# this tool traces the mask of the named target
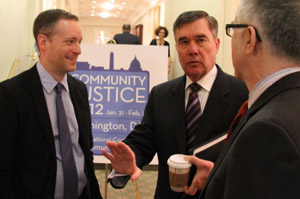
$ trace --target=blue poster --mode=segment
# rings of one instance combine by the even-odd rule
[[[72,76],[82,81],[86,84],[88,91],[90,106],[90,110],[92,118],[92,129],[94,141],[94,146],[93,151],[95,155],[101,155],[101,149],[105,149],[108,150],[106,146],[106,141],[114,141],[118,142],[124,139],[133,129],[135,125],[141,121],[149,93],[149,71],[143,70],[137,56],[132,57],[130,65],[126,68],[115,69],[114,62],[114,52],[110,52],[109,68],[102,66],[92,66],[87,62],[78,62],[76,71],[71,73]]]
[[[109,151],[106,145],[106,141],[113,141],[118,142],[122,140],[132,131],[136,124],[140,123],[144,113],[144,109],[147,102],[150,90],[157,84],[167,81],[168,75],[168,48],[164,46],[128,45],[108,45],[86,44],[81,44],[81,50],[82,54],[78,57],[77,68],[71,75],[85,83],[88,90],[88,94],[92,121],[91,125],[92,129],[94,146],[92,150],[94,154],[94,163],[110,163],[102,154],[101,149]]]

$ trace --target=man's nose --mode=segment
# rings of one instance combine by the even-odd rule
[[[74,48],[73,51],[74,52],[78,54],[81,54],[81,50],[80,43],[76,43]]]
[[[194,55],[198,55],[199,54],[198,50],[198,46],[195,42],[191,42],[189,46],[189,54],[190,56]]]

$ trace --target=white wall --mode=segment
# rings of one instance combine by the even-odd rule
[[[31,67],[34,62],[33,57],[35,50],[34,45],[33,28],[33,24],[34,20],[39,13],[43,10],[48,9],[53,7],[53,0],[0,0],[0,16],[1,32],[0,43],[2,47],[0,49],[0,59],[2,63],[1,68],[0,77],[0,81],[7,79],[11,69],[13,63],[15,59],[19,59],[19,63],[16,68],[15,75]],[[58,3],[63,2],[65,0],[57,0]]]
[[[150,22],[151,22],[152,18],[151,11],[150,11],[146,13],[142,18],[135,22],[135,26],[136,25],[142,24],[143,26],[143,39],[142,43],[143,45],[147,45],[151,42],[152,32],[152,26]]]
[[[234,74],[234,69],[232,64],[231,49],[231,38],[226,35],[224,28],[225,28],[225,24],[229,24],[230,23],[234,20],[237,8],[239,4],[240,0],[226,0],[225,3],[224,7],[225,11],[224,16],[224,21],[225,23],[222,28],[223,28],[224,32],[223,35],[223,39],[222,43],[223,51],[218,55],[223,57],[222,67],[224,70],[225,71],[230,74]]]
[[[19,65],[16,70],[17,73],[28,67],[31,51],[30,53],[29,43],[32,42],[33,37],[32,34],[32,25],[30,20],[31,16],[31,7],[30,0],[21,0],[23,1],[15,0],[8,1],[4,0],[0,0],[0,9],[1,7],[0,16],[1,31],[0,44],[1,42],[0,54],[1,66],[0,81],[7,79],[9,73],[14,60],[19,59],[20,60]]]
[[[83,36],[83,40],[82,43],[93,43],[93,44],[97,43],[97,38],[100,39],[101,35],[101,31],[103,31],[105,39],[104,43],[106,43],[106,40],[113,39],[113,37],[116,33],[120,33],[122,32],[122,28],[118,26],[119,27],[112,26],[108,26],[94,25],[83,22],[80,19],[79,23],[80,21]]]

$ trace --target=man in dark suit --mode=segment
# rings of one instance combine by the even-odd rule
[[[167,161],[170,156],[174,154],[188,154],[188,150],[222,133],[228,129],[232,120],[243,101],[247,99],[248,93],[244,83],[225,73],[215,63],[220,41],[217,35],[218,24],[214,17],[210,16],[205,11],[189,11],[181,14],[175,22],[173,28],[179,60],[184,71],[185,75],[153,87],[148,100],[141,123],[137,125],[124,141],[119,143],[107,142],[112,154],[103,153],[111,162],[114,169],[119,172],[131,175],[131,180],[136,180],[141,174],[140,168],[149,163],[157,152],[159,164],[158,178],[155,195],[155,199],[164,199],[169,198],[176,199],[184,197],[184,192],[175,192],[170,189],[168,168]],[[186,129],[186,108],[190,89],[189,84],[196,83],[200,84],[202,88],[197,93],[200,100],[201,108],[195,111],[202,115],[197,121],[198,125],[195,137],[189,147],[187,146]],[[211,156],[212,161],[217,158]]]
[[[139,38],[137,36],[130,33],[131,29],[131,28],[130,24],[124,24],[122,28],[123,32],[124,33],[118,34],[116,34],[113,39],[115,40],[117,44],[140,44]]]
[[[48,199],[84,198],[97,199],[101,198],[99,187],[93,168],[93,156],[91,150],[93,143],[91,128],[91,121],[87,91],[84,83],[71,77],[67,73],[76,69],[76,62],[81,51],[80,46],[82,35],[77,16],[60,9],[43,11],[34,21],[34,35],[40,54],[40,60],[30,69],[13,78],[0,83],[0,199],[7,199],[21,198],[26,199]],[[60,125],[66,126],[69,137],[69,153],[72,157],[72,162],[75,167],[72,178],[76,182],[70,185],[64,163],[67,159],[61,146],[66,146],[66,142],[60,139],[62,133]],[[63,86],[61,94],[64,108],[56,110],[56,88],[58,84]],[[58,119],[61,109],[64,109],[68,117],[64,124],[58,124]],[[71,165],[67,165],[66,169],[71,171]],[[71,188],[73,184],[75,189]],[[72,194],[71,198],[68,194]]]
[[[228,199],[251,199],[255,198],[272,199],[286,198],[293,199],[300,198],[300,125],[299,121],[300,109],[300,31],[300,7],[299,0],[242,0],[235,19],[232,24],[226,25],[227,34],[232,37],[232,56],[236,77],[244,80],[250,92],[248,103],[249,109],[232,132],[225,149],[217,161],[206,182],[207,183],[202,192],[201,198],[217,199],[221,198]],[[204,160],[197,160],[191,157],[191,161],[202,167],[199,172],[205,168]]]

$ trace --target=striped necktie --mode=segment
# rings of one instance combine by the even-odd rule
[[[201,115],[201,109],[199,100],[197,92],[199,91],[201,87],[200,85],[196,83],[192,83],[189,87],[191,91],[190,92],[188,101],[186,109],[186,146],[187,150],[190,149],[195,138],[196,134],[196,130],[199,124],[199,120]]]

